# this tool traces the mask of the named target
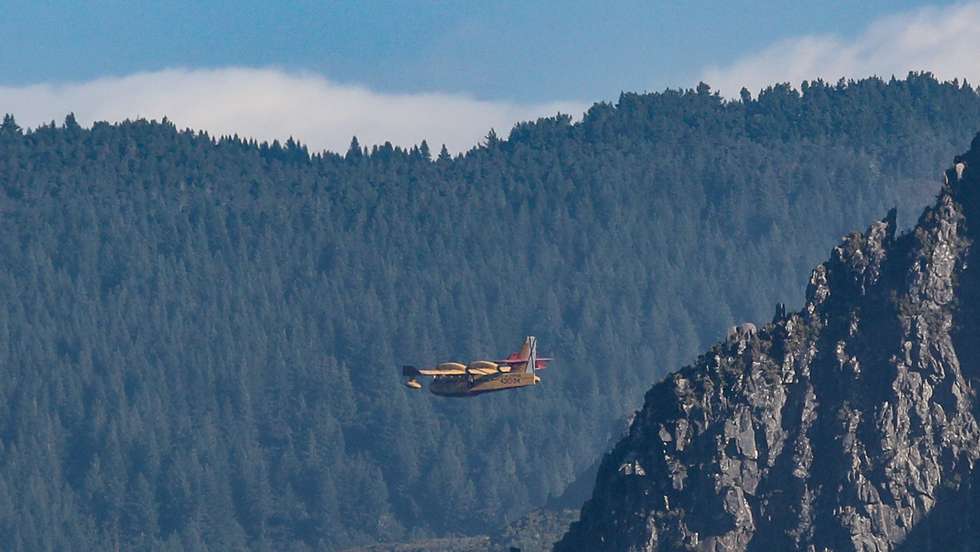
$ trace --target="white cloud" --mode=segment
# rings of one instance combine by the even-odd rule
[[[797,87],[804,80],[813,80],[818,77],[833,83],[840,78],[859,78],[876,75],[886,78],[893,76],[902,78],[910,71],[930,71],[942,80],[966,79],[973,85],[980,83],[980,32],[980,2],[943,7],[928,7],[876,19],[856,37],[847,39],[832,35],[806,36],[780,41],[758,52],[746,56],[725,67],[709,67],[702,74],[702,80],[729,97],[737,97],[742,85],[755,94],[772,83],[787,82]]]
[[[530,104],[479,100],[462,95],[438,93],[402,94],[383,94],[358,86],[336,84],[316,74],[286,72],[278,69],[222,68],[218,69],[171,69],[75,83],[0,87],[0,113],[13,113],[21,126],[32,127],[55,120],[60,122],[68,112],[74,112],[80,124],[88,125],[95,121],[120,121],[128,118],[169,119],[181,128],[188,127],[219,135],[232,134],[264,140],[296,138],[317,151],[324,149],[345,153],[354,134],[364,146],[389,141],[396,145],[411,146],[426,139],[434,150],[444,143],[454,153],[471,148],[493,128],[504,138],[515,123],[561,112],[578,117],[587,106],[574,102]]]

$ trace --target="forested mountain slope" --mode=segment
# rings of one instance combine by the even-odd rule
[[[914,230],[897,236],[894,217],[876,222],[863,234],[851,233],[811,275],[802,311],[776,316],[770,324],[715,345],[692,365],[674,373],[650,390],[629,432],[603,460],[592,497],[556,551],[767,551],[772,550],[881,551],[978,550],[980,429],[976,386],[980,378],[980,282],[976,246],[980,219],[980,134],[968,154],[958,157],[935,204],[924,212]]]
[[[239,548],[298,550],[485,530],[546,501],[596,458],[614,421],[638,405],[644,389],[742,319],[768,320],[775,301],[795,301],[807,271],[844,232],[898,204],[902,221],[935,194],[935,174],[980,125],[980,98],[972,88],[913,74],[907,80],[804,85],[802,95],[782,85],[740,102],[724,102],[705,87],[685,92],[622,95],[615,105],[597,104],[577,124],[562,116],[517,125],[505,141],[490,133],[485,144],[457,158],[389,147],[310,156],[298,143],[264,145],[179,131],[168,123],[135,122],[82,129],[72,120],[24,133],[10,117],[0,127],[0,348],[0,540],[8,550]],[[530,333],[557,359],[536,388],[455,402],[400,387],[397,365],[492,356],[508,352]]]

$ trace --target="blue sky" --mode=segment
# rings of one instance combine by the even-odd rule
[[[81,122],[167,115],[179,124],[224,133],[236,132],[265,139],[295,136],[318,148],[342,149],[353,133],[369,144],[389,140],[407,145],[423,138],[459,150],[472,146],[492,126],[505,132],[515,121],[561,111],[578,115],[594,101],[615,99],[620,92],[694,86],[702,78],[732,97],[743,84],[754,91],[771,82],[788,81],[797,85],[803,78],[903,74],[909,69],[932,70],[942,77],[980,77],[980,41],[973,25],[980,25],[980,4],[884,0],[809,2],[582,2],[578,1],[450,2],[257,2],[240,0],[235,2],[7,2],[0,18],[0,111],[11,111],[28,127],[75,111]]]
[[[261,2],[240,0],[232,2],[21,2],[6,10],[0,22],[4,45],[0,52],[0,85],[20,85],[41,82],[74,81],[175,67],[269,66],[315,71],[339,82],[358,83],[383,92],[437,91],[469,94],[477,98],[525,101],[571,100],[590,101],[615,97],[622,90],[644,90],[696,84],[701,68],[711,64],[724,64],[775,41],[799,35],[830,33],[852,36],[877,17],[915,7],[924,2],[890,0],[840,1],[802,3],[781,1],[647,2],[516,1],[508,2]]]

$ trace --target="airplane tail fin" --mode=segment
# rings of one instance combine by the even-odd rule
[[[538,364],[536,345],[536,338],[533,336],[527,336],[522,347],[518,353],[514,353],[509,357],[508,361],[521,365],[520,371],[533,374]]]
[[[536,344],[537,346],[536,338],[533,336],[528,336],[525,341],[524,348],[527,348],[527,365],[526,372],[533,375],[538,362],[537,357]],[[523,347],[522,352],[523,354]]]
[[[533,336],[527,336],[519,352],[513,353],[503,360],[495,361],[501,364],[517,367],[516,371],[524,373],[534,373],[536,369],[547,368],[547,363],[554,359],[537,356],[537,339]]]

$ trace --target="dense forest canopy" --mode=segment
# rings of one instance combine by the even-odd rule
[[[719,338],[734,321],[769,319],[775,300],[799,304],[805,274],[843,234],[897,206],[907,222],[934,195],[943,163],[980,128],[980,97],[971,86],[916,74],[902,79],[778,86],[728,102],[707,89],[622,95],[616,104],[596,103],[578,123],[563,115],[516,125],[505,140],[491,133],[483,144],[461,156],[384,146],[312,155],[298,142],[267,144],[178,130],[166,121],[79,126],[73,119],[24,132],[10,116],[0,126],[0,302],[0,501],[0,540],[8,550],[173,549],[301,550],[483,530],[538,506],[561,490],[600,453],[616,420],[637,406],[648,385]],[[401,388],[397,365],[506,355],[529,333],[558,359],[535,388],[466,400],[449,400]]]

